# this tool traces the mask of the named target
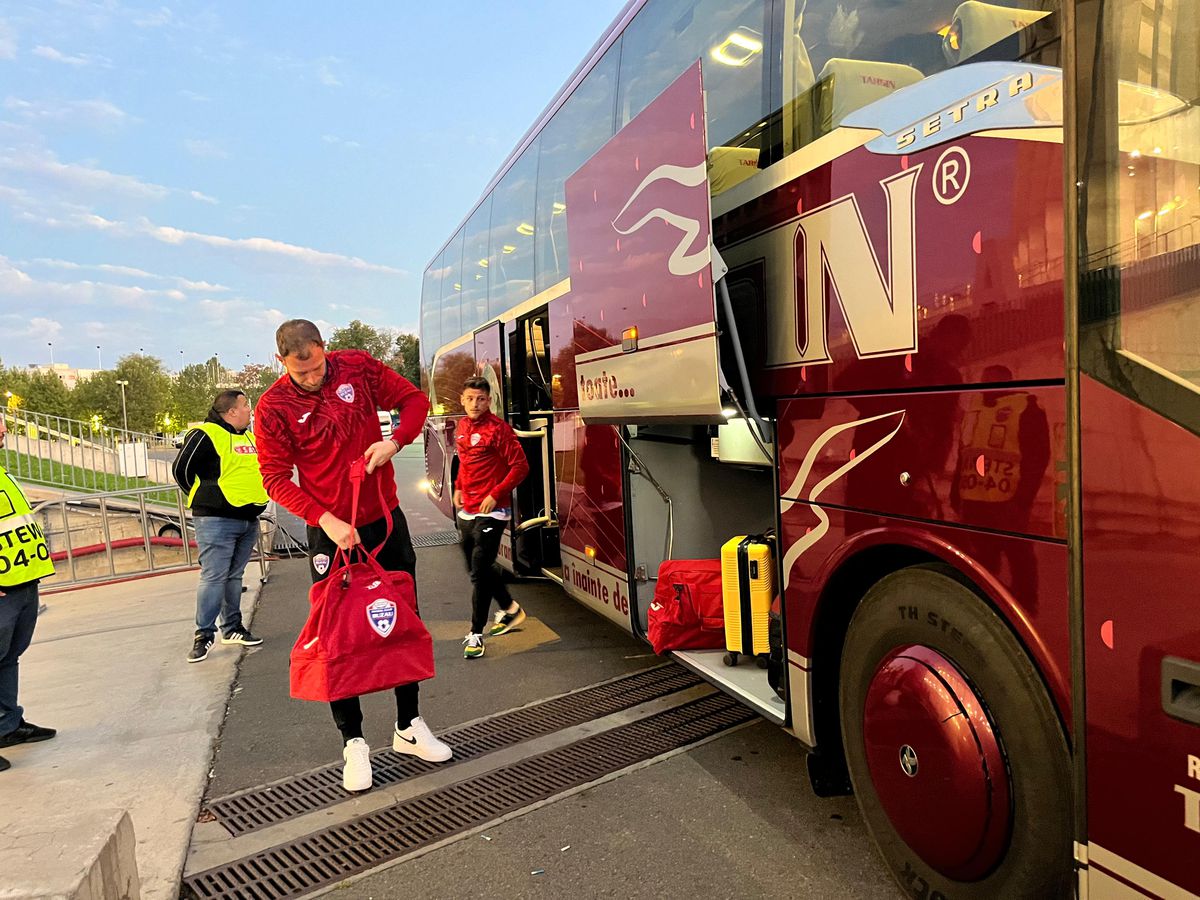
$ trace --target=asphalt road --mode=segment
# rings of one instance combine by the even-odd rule
[[[871,846],[852,798],[818,799],[809,789],[800,746],[777,727],[762,720],[680,754],[624,774],[408,860],[344,883],[334,893],[343,898],[546,897],[640,897],[894,898],[900,895]],[[460,653],[469,611],[469,587],[457,546],[418,549],[418,587],[422,613],[434,637],[438,676],[421,687],[421,711],[435,731],[556,695],[661,662],[648,647],[575,603],[551,583],[525,582],[512,589],[530,615],[523,630],[488,641],[485,657],[467,662]],[[339,760],[340,741],[325,706],[293,700],[287,694],[287,655],[306,614],[308,581],[304,560],[275,563],[252,626],[267,642],[245,656],[224,726],[208,793],[210,799]],[[421,475],[420,456],[397,457],[397,482],[414,534],[448,530],[450,525],[414,488]],[[390,694],[364,698],[366,737],[374,748],[386,746],[394,713]]]

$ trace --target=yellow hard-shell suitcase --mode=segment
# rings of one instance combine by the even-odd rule
[[[742,535],[731,539],[722,546],[722,596],[727,650],[731,653],[725,662],[736,665],[739,654],[755,656],[768,654],[770,650],[769,637],[770,608],[775,594],[771,544],[761,535]]]

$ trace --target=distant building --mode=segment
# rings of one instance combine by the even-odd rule
[[[52,374],[59,378],[67,389],[73,389],[80,383],[89,379],[101,370],[74,368],[62,363],[49,364],[29,365],[26,370],[35,375]]]

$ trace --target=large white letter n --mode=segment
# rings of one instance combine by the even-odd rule
[[[923,165],[918,165],[881,182],[887,199],[889,276],[886,280],[853,193],[800,216],[795,246],[802,280],[797,327],[797,348],[804,363],[829,361],[826,284],[830,284],[844,315],[858,358],[906,354],[917,350],[915,252],[915,186]]]

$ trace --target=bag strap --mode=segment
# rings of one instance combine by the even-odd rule
[[[349,475],[352,487],[352,502],[351,527],[355,529],[356,525],[362,483],[366,477],[366,463],[364,457],[358,457],[351,463]],[[365,552],[375,560],[393,532],[391,511],[386,509],[381,480],[376,477],[375,484],[379,506],[384,512],[386,530],[383,540],[374,550]]]

